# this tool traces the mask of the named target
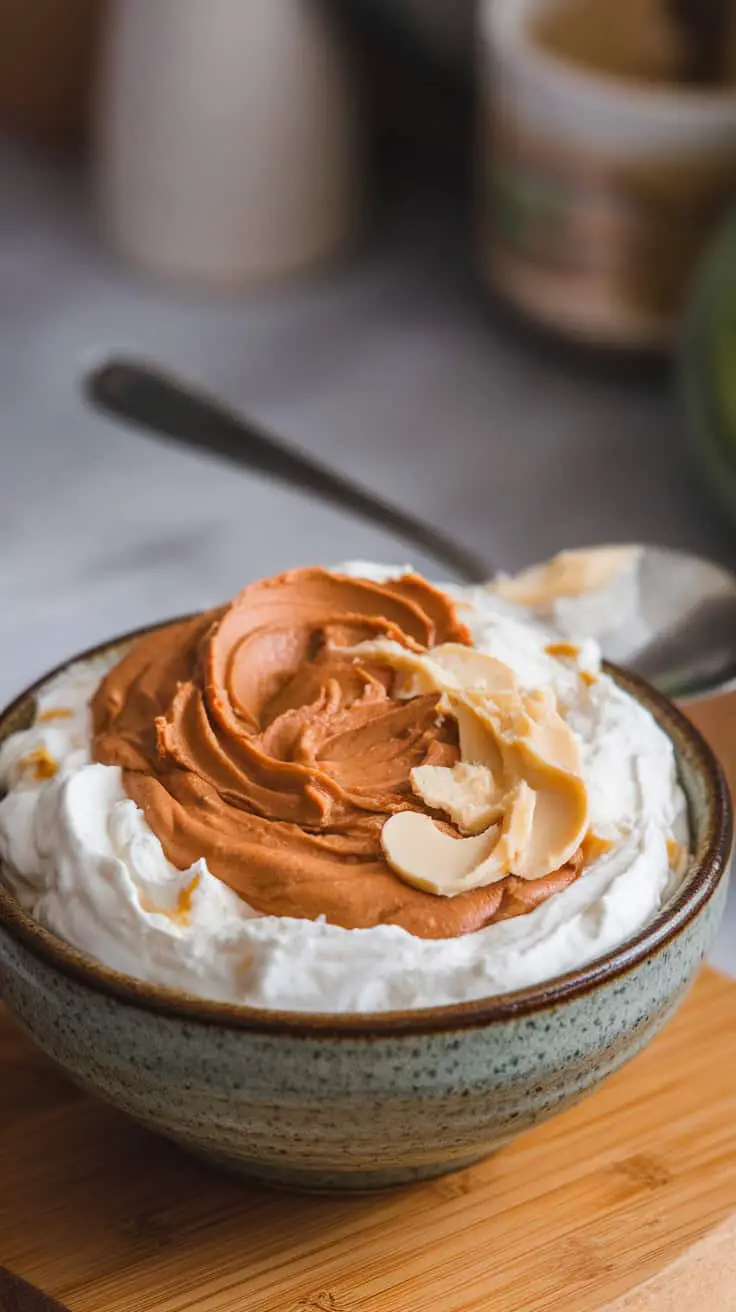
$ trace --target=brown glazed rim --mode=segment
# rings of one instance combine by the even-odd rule
[[[623,976],[671,943],[696,919],[727,874],[733,836],[732,810],[729,790],[716,757],[698,731],[671,702],[638,677],[606,663],[607,672],[652,713],[704,786],[707,814],[702,836],[692,857],[690,874],[681,890],[643,931],[616,949],[586,966],[527,989],[465,1002],[432,1007],[368,1013],[305,1013],[204,1000],[173,988],[143,982],[102,965],[41,926],[26,913],[0,879],[0,926],[35,956],[71,978],[116,999],[151,1012],[232,1029],[303,1038],[353,1036],[369,1038],[392,1034],[416,1035],[481,1027],[530,1016],[580,997]],[[0,715],[0,742],[28,721],[36,693],[46,682],[73,663],[103,655],[156,628],[177,622],[184,617],[146,626],[100,644],[62,662],[27,688]]]

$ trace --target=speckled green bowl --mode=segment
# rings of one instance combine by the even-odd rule
[[[639,936],[597,962],[532,989],[464,1004],[371,1015],[304,1015],[205,1002],[165,988],[146,985],[104,968],[34,923],[0,883],[0,994],[17,1021],[41,1049],[75,1080],[143,1123],[212,1160],[275,1184],[314,1189],[378,1189],[449,1172],[495,1151],[515,1135],[581,1098],[643,1048],[679,1006],[716,934],[725,904],[732,833],[730,802],[721,771],[699,734],[672,705],[639,681],[614,670],[615,678],[650,709],[673,741],[691,812],[695,851],[688,876],[676,897]],[[31,721],[35,698],[31,687],[0,718],[0,739]]]

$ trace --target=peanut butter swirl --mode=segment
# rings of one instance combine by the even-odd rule
[[[579,853],[561,869],[537,879],[509,877],[451,898],[408,885],[389,868],[381,848],[381,832],[388,817],[409,809],[431,815],[448,835],[460,834],[441,812],[431,810],[412,787],[411,772],[423,767],[454,767],[459,761],[457,721],[441,712],[438,691],[404,698],[397,695],[396,672],[381,659],[357,657],[347,649],[384,638],[416,653],[446,642],[470,646],[471,640],[450,599],[415,574],[381,584],[313,569],[296,570],[249,586],[230,605],[156,630],[138,639],[102,682],[92,703],[95,760],[122,767],[125,792],[140,806],[170,861],[182,870],[204,856],[211,871],[262,914],[326,920],[349,929],[393,923],[422,938],[450,938],[527,911],[573,882],[581,866]]]

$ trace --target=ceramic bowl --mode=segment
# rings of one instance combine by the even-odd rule
[[[726,899],[732,832],[730,801],[720,768],[699,734],[672,705],[638,680],[614,670],[616,680],[649,708],[673,742],[691,813],[694,852],[687,878],[673,900],[635,939],[586,967],[530,989],[464,1004],[370,1015],[306,1015],[211,1003],[125,977],[97,964],[33,922],[0,881],[0,993],[11,1013],[33,1041],[74,1080],[152,1129],[217,1162],[268,1182],[313,1189],[376,1189],[449,1172],[488,1155],[521,1132],[580,1099],[642,1049],[679,1006],[717,932]],[[30,688],[0,718],[0,738],[31,722],[35,689]]]

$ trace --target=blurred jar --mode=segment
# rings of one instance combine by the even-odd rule
[[[162,275],[217,284],[232,284],[282,276],[326,259],[354,236],[361,210],[363,163],[360,111],[348,52],[319,0],[116,0],[112,8],[102,59],[97,114],[96,147],[97,192],[104,222],[115,243],[142,265]]]
[[[675,339],[686,292],[697,259],[736,185],[736,85],[700,89],[677,84],[675,35],[663,0],[620,0],[612,7],[588,0],[483,0],[481,15],[482,78],[480,256],[484,275],[495,288],[539,323],[578,340],[621,349],[668,349]]]

